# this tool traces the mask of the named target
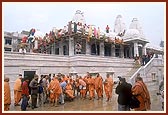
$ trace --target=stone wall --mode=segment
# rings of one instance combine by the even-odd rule
[[[99,72],[102,76],[105,79],[107,72],[114,72],[114,76],[112,77],[116,77],[119,75],[123,76],[125,74],[133,67],[134,60],[132,59],[123,59],[125,58],[108,57],[98,56],[86,55],[64,56],[57,55],[41,54],[34,54],[28,53],[24,54],[16,53],[7,52],[9,53],[4,53],[3,60],[4,60],[3,65],[4,63],[4,74],[10,77],[11,86],[12,86],[18,75],[20,73],[24,74],[24,71],[36,71],[37,75],[48,74],[53,74],[62,73],[67,75],[68,74],[72,72],[71,70],[72,66],[73,68],[78,74],[78,75],[82,76],[86,75],[86,72],[92,72],[90,73]]]
[[[129,59],[113,57],[96,56],[90,55],[83,55],[81,54],[73,56],[54,55],[48,54],[42,54],[28,53],[24,54],[8,52],[5,52],[3,56],[3,72],[6,76],[10,77],[10,83],[12,94],[13,96],[13,90],[14,82],[16,79],[19,73],[22,73],[24,76],[24,71],[36,71],[36,74],[40,75],[45,74],[53,74],[62,73],[66,75],[70,73],[76,73],[81,76],[87,75],[86,74],[86,72],[95,73],[99,72],[103,78],[105,78],[107,73],[113,73],[113,77],[114,81],[118,80],[117,76],[124,76],[128,75],[130,71],[134,68],[134,61],[133,59]],[[146,82],[151,83],[149,82],[153,83],[152,73],[155,73],[157,82],[160,78],[163,71],[164,67],[161,61],[156,59],[146,72],[146,76],[144,77]],[[145,73],[141,73],[142,75]]]

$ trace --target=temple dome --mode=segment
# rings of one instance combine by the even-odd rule
[[[125,34],[124,37],[125,38],[135,38],[140,37],[140,32],[136,29],[128,29]]]
[[[137,18],[133,18],[133,19],[129,27],[129,29],[137,29],[142,36],[143,34],[143,32],[142,27]]]

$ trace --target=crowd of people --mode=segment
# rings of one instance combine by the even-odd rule
[[[149,53],[145,54],[147,55],[137,56],[137,53],[134,59],[135,63],[135,65],[139,65],[144,66],[149,62],[154,55],[154,53],[153,52]]]
[[[59,106],[64,105],[66,100],[69,101],[74,101],[75,97],[80,97],[82,101],[83,100],[88,99],[93,101],[96,100],[100,100],[104,98],[106,98],[107,102],[112,100],[112,95],[113,87],[116,82],[114,82],[112,78],[108,73],[105,79],[103,80],[102,76],[98,73],[94,76],[87,72],[87,74],[83,77],[77,75],[75,80],[72,76],[67,76],[63,74],[59,73],[57,75],[53,75],[52,80],[49,75],[42,75],[39,77],[36,73],[31,81],[27,76],[23,78],[21,74],[19,74],[19,75],[15,82],[14,87],[14,106],[21,106],[21,111],[26,111],[27,107],[31,107],[33,109],[37,108],[43,105],[48,103],[51,106]],[[132,86],[131,84],[127,83],[125,78],[119,77],[119,81],[116,86],[115,93],[118,94],[118,111],[130,111],[130,103],[129,103],[132,95],[136,96],[136,97],[140,102],[140,104],[138,108],[134,108],[135,111],[145,111],[150,110],[151,105],[149,92],[146,85],[143,81],[142,76],[141,78],[139,73],[135,79],[135,84]],[[6,111],[10,110],[11,100],[10,88],[9,83],[9,78],[5,76],[4,81],[4,111]],[[105,96],[102,95],[105,94]]]

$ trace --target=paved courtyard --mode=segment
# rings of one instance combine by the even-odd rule
[[[89,100],[88,98],[84,100],[83,100],[78,97],[77,96],[73,102],[66,101],[64,105],[60,105],[57,107],[52,107],[48,104],[45,104],[40,107],[34,109],[28,108],[27,111],[44,111],[63,112],[70,112],[75,111],[73,112],[82,111],[86,112],[93,111],[91,112],[97,111],[112,112],[117,111],[117,95],[115,93],[115,89],[113,89],[113,96],[111,101],[107,102],[106,101],[105,96],[103,99],[99,100],[93,99],[95,100]],[[160,97],[156,95],[157,90],[153,90],[151,91],[150,92],[152,105],[151,106],[151,111],[162,111],[161,107],[160,98]],[[21,111],[20,108],[20,106],[16,106],[16,108],[12,103],[11,107],[11,111],[17,111],[17,112]]]

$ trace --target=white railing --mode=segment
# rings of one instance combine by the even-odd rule
[[[146,75],[146,71],[147,72],[152,68],[153,64],[154,63],[152,63],[155,58],[155,56],[153,56],[150,60],[145,66],[141,66],[130,78],[129,82],[132,84],[135,82],[135,76],[139,73],[144,76]],[[142,72],[143,72],[143,73],[142,74]]]

